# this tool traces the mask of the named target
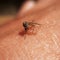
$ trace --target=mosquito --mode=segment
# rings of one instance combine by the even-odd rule
[[[33,22],[34,21],[30,22],[25,21],[24,23],[23,21],[23,25],[25,32],[25,33],[30,35],[31,34],[35,34],[36,32],[36,28],[39,28],[35,26],[41,26],[41,24]]]

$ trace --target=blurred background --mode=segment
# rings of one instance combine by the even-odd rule
[[[24,0],[0,0],[0,25],[5,23],[6,21],[11,20],[13,19],[18,11],[21,7],[24,2]]]
[[[0,26],[3,24],[9,22],[7,21],[15,20],[13,19],[17,16],[18,17],[22,16],[28,11],[33,8],[38,0],[0,0]]]

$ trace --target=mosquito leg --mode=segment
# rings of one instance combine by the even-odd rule
[[[24,41],[26,38],[26,33],[24,36]]]
[[[28,30],[25,30],[24,39],[26,39],[27,31]]]

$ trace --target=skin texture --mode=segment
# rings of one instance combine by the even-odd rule
[[[17,14],[17,17],[12,21],[11,22],[0,27],[0,60],[60,60],[60,27],[59,29],[60,25],[60,3],[59,5],[60,1],[59,0],[55,0],[51,1],[53,0],[46,0],[45,3],[46,1],[45,5],[42,5],[44,1],[45,0],[41,0],[40,4],[41,3],[40,5],[39,2],[37,3],[35,7],[32,8],[32,9],[22,16]],[[35,35],[31,34],[33,35],[30,35],[26,34],[24,39],[24,35],[18,34],[24,30],[24,29],[22,25],[23,22],[26,21],[30,21],[34,20],[34,22],[41,24],[42,25],[38,28],[38,32],[37,30]],[[48,5],[47,1],[50,3]]]

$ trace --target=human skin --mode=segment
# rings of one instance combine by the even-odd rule
[[[42,1],[41,6],[38,1],[38,3],[35,7],[31,9],[32,10],[28,12],[23,16],[18,15],[21,16],[14,19],[14,20],[9,23],[4,25],[0,27],[0,60],[60,60],[60,27],[59,29],[60,25],[60,1],[58,0],[52,0],[54,1],[50,0],[48,0],[44,1],[46,2],[48,1],[49,3],[50,4],[46,3],[42,6],[41,8],[42,3],[44,4]],[[34,20],[34,22],[41,24],[41,25],[38,30],[38,32],[37,30],[35,35],[31,34],[33,35],[30,35],[26,34],[26,35],[25,39],[23,34],[22,36],[20,33],[21,32],[24,30],[22,24],[24,21],[31,21]],[[41,7],[37,7],[38,6],[39,6]]]

